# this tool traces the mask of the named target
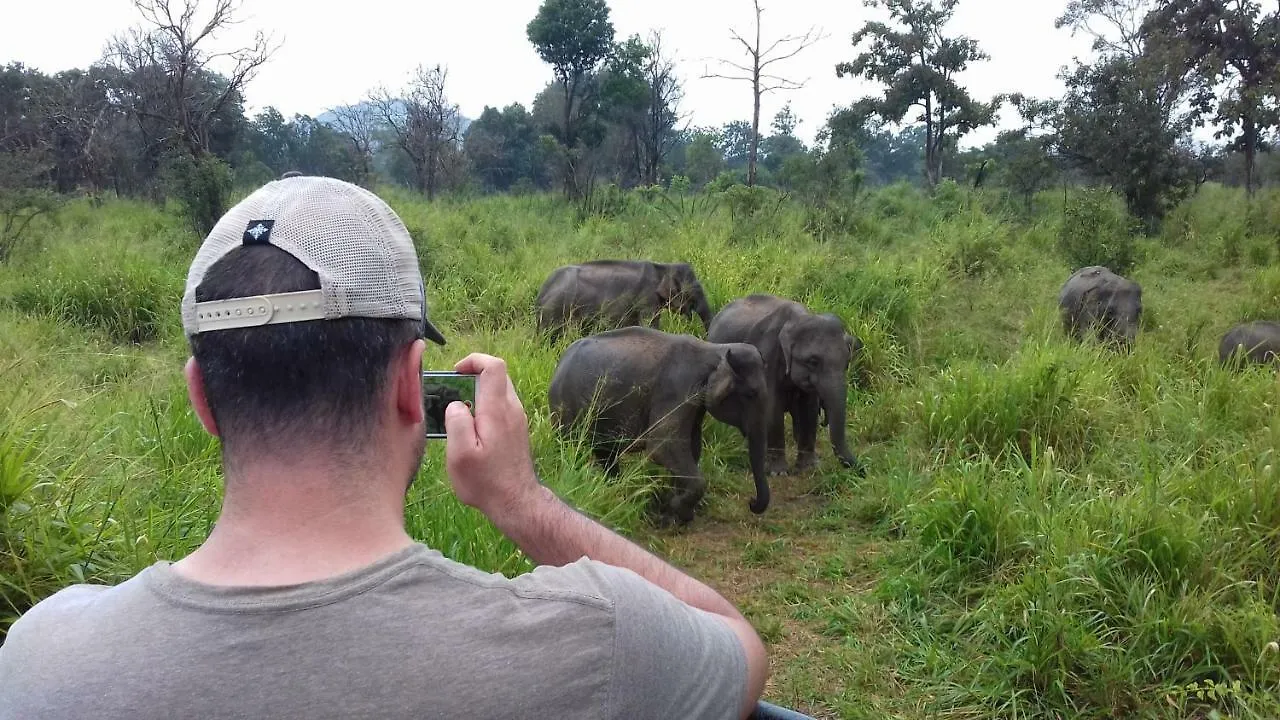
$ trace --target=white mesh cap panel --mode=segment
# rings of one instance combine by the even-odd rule
[[[412,240],[400,219],[381,199],[365,189],[336,179],[304,176],[268,183],[231,209],[217,224],[199,250],[189,272],[182,304],[183,325],[188,336],[196,332],[194,292],[208,268],[232,249],[242,244],[246,229],[256,220],[273,220],[267,242],[286,251],[317,273],[325,299],[325,318],[359,317],[423,319],[425,311],[420,271]]]

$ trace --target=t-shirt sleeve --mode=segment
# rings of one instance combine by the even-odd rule
[[[746,689],[747,667],[745,652],[732,628],[721,617],[692,607],[631,571],[607,566],[605,572],[612,586],[616,626],[612,688],[612,718],[738,718]]]

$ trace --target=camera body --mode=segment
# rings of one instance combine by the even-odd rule
[[[457,401],[464,402],[470,408],[475,408],[475,393],[477,376],[447,371],[422,371],[421,376],[422,390],[427,438],[445,438],[445,410],[450,403]]]

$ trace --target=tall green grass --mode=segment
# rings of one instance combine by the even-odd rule
[[[539,474],[583,511],[644,542],[655,538],[644,514],[658,471],[631,457],[620,480],[606,481],[580,443],[558,437],[550,422],[545,390],[567,339],[550,346],[534,332],[532,305],[543,278],[558,265],[601,257],[691,261],[716,308],[751,292],[776,292],[840,316],[865,344],[858,371],[868,380],[850,394],[851,442],[872,468],[864,480],[840,471],[828,456],[815,482],[829,508],[813,521],[873,538],[885,548],[866,599],[817,595],[830,587],[796,578],[780,596],[753,600],[753,612],[818,618],[819,662],[848,641],[878,648],[896,696],[840,701],[855,717],[886,711],[904,717],[1277,717],[1280,702],[1280,479],[1277,475],[1280,389],[1273,371],[1226,372],[1215,365],[1217,338],[1246,318],[1280,318],[1280,277],[1275,267],[1278,195],[1264,193],[1250,204],[1238,193],[1209,185],[1172,215],[1159,237],[1128,239],[1109,218],[1092,219],[1108,236],[1066,233],[1061,190],[1038,199],[1036,214],[1005,214],[1005,199],[948,185],[933,199],[900,184],[850,202],[837,222],[780,198],[670,198],[633,192],[576,209],[551,196],[444,199],[429,204],[399,189],[385,192],[416,238],[433,315],[451,343],[429,351],[426,363],[445,369],[472,349],[505,356],[529,414]],[[118,582],[160,558],[177,558],[199,545],[216,517],[221,494],[218,449],[188,410],[179,371],[186,352],[176,313],[187,263],[199,241],[172,212],[115,200],[100,209],[73,201],[0,274],[0,630],[33,603],[71,582]],[[1145,326],[1131,355],[1065,341],[1058,325],[1055,295],[1079,257],[1100,257],[1120,246],[1144,288]],[[406,505],[409,531],[454,558],[496,572],[521,573],[530,563],[480,516],[452,499],[439,443],[433,443]],[[777,534],[777,507],[758,519],[744,509],[752,487],[739,433],[708,420],[703,466],[709,481],[708,508],[696,523]],[[781,536],[745,547],[757,572],[803,538]],[[667,329],[702,335],[699,321],[666,316]],[[774,671],[794,685],[814,667],[781,666]],[[781,627],[776,617],[767,621],[771,641]],[[843,557],[814,561],[844,567]]]

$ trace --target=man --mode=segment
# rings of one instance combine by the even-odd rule
[[[217,524],[202,547],[176,563],[159,562],[117,587],[74,585],[36,605],[12,627],[0,654],[0,719],[76,718],[732,718],[751,713],[767,676],[764,646],[747,621],[716,592],[564,505],[536,479],[529,449],[527,419],[501,359],[474,353],[457,364],[457,371],[478,375],[474,413],[456,401],[446,408],[446,467],[457,498],[480,511],[541,567],[516,579],[482,573],[413,542],[404,531],[403,502],[426,447],[420,376],[425,338],[445,344],[428,318],[415,249],[400,219],[376,195],[326,177],[292,177],[267,184],[228,212],[204,242],[191,266],[181,310],[192,353],[185,370],[191,404],[206,430],[222,439],[225,499]]]

